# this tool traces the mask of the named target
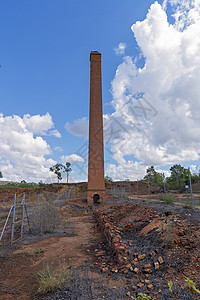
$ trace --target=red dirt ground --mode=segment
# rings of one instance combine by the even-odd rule
[[[57,236],[48,238],[28,244],[29,245],[18,244],[17,249],[10,253],[8,257],[0,259],[0,299],[4,300],[13,299],[18,299],[22,300],[29,299],[34,299],[34,294],[38,288],[37,272],[42,269],[45,264],[48,263],[58,269],[61,267],[69,268],[71,265],[78,266],[91,259],[85,249],[91,242],[91,240],[94,236],[93,224],[91,220],[89,220],[89,214],[84,214],[86,215],[71,218],[69,223],[73,225],[73,236]]]

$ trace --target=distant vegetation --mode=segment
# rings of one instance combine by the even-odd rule
[[[170,168],[170,172],[171,172],[170,176],[165,179],[166,187],[169,190],[174,190],[179,191],[181,192],[185,190],[185,186],[189,186],[189,170],[183,167],[179,164],[175,164]],[[155,170],[154,166],[150,166],[146,171],[147,174],[145,175],[144,180],[158,184],[159,186],[163,188],[163,186],[164,174],[160,173]],[[200,174],[191,174],[191,180],[192,184],[193,184],[199,180],[200,180]]]
[[[27,183],[23,180],[23,182],[22,180],[19,184],[19,182],[5,181],[0,181],[0,188],[5,187],[10,187],[25,188],[36,188],[40,187],[40,186],[39,182],[38,184],[33,182]]]
[[[113,182],[113,179],[109,176],[105,176],[105,182]]]

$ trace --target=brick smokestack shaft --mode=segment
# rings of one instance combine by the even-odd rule
[[[89,149],[88,172],[88,204],[92,205],[96,201],[98,197],[102,200],[105,196],[105,192],[104,169],[104,153],[103,130],[103,122],[102,99],[102,89],[101,66],[101,54],[95,50],[90,53],[90,105],[89,128]]]

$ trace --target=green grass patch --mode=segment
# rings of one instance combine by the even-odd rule
[[[54,270],[48,265],[50,264],[46,264],[42,270],[38,273],[39,287],[37,294],[39,294],[44,295],[55,291],[65,282],[72,278],[72,272],[63,268],[62,268],[58,274],[55,274]]]
[[[173,195],[166,195],[166,203],[169,204],[177,201],[177,198]],[[165,196],[164,195],[160,197],[160,200],[164,202],[165,202]]]

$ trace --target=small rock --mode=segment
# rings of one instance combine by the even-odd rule
[[[135,291],[136,289],[137,291],[137,286],[132,286],[131,289]]]
[[[132,272],[133,272],[133,268],[132,266],[128,269]]]
[[[126,269],[122,272],[125,274],[129,273],[128,272],[128,269]]]
[[[107,272],[108,270],[108,268],[106,267],[104,268],[102,268],[101,271],[103,272]]]
[[[159,253],[159,249],[158,248],[154,251],[157,253]]]
[[[129,291],[125,294],[130,297],[131,295],[130,291]]]

